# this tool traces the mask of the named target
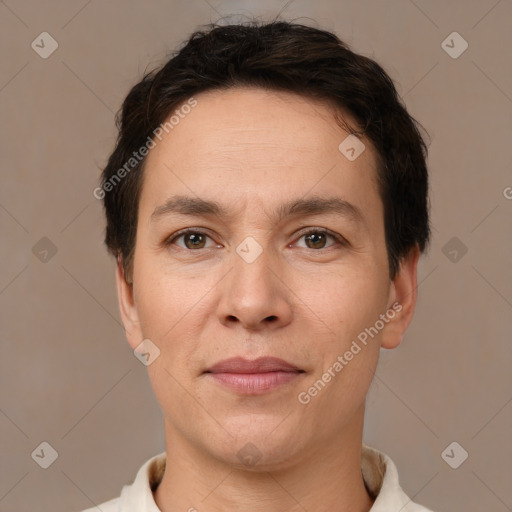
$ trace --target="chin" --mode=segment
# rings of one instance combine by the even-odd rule
[[[242,470],[259,471],[267,471],[280,469],[290,464],[290,459],[294,458],[303,443],[294,435],[300,432],[299,427],[291,428],[291,424],[285,425],[282,414],[279,418],[263,418],[257,421],[253,416],[249,415],[243,418],[239,417],[230,422],[230,428],[226,428],[232,435],[225,433],[222,442],[211,445],[212,437],[206,440],[210,445],[210,449],[215,453],[216,457],[228,464]]]

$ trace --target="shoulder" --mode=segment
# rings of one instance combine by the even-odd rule
[[[402,510],[404,512],[434,512],[434,511],[414,502],[410,501],[404,507]]]
[[[98,508],[103,512],[119,512],[120,510],[119,506],[120,502],[120,497],[115,498],[108,501],[88,509],[81,511],[82,512],[98,512]]]
[[[414,502],[410,499],[400,486],[397,468],[392,459],[386,454],[378,450],[367,445],[363,444],[362,457],[362,472],[366,487],[375,500],[370,512],[387,512],[391,510],[399,510],[402,512],[433,512],[432,510]]]
[[[152,512],[158,510],[154,501],[152,492],[160,482],[165,470],[166,462],[166,453],[162,452],[146,461],[139,469],[132,483],[123,486],[120,496],[93,507],[80,511],[83,512]]]
[[[434,512],[432,510],[412,501],[407,501],[405,505],[403,507],[402,512]],[[409,500],[409,497],[405,499]]]

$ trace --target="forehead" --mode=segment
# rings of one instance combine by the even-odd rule
[[[250,151],[252,144],[258,144],[262,147],[273,147],[287,153],[287,158],[292,158],[291,150],[296,153],[317,153],[326,151],[326,146],[348,135],[337,124],[334,116],[336,111],[327,102],[284,91],[269,90],[253,87],[235,87],[231,89],[206,91],[195,96],[198,105],[186,115],[182,115],[179,125],[170,128],[176,143],[194,135],[201,136],[201,140],[195,140],[201,150],[209,152],[213,155],[223,148],[233,148]],[[344,111],[343,116],[348,123],[357,126],[352,116]],[[172,138],[163,136],[168,140]],[[174,116],[175,121],[179,120]]]
[[[339,145],[350,135],[336,123],[333,109],[327,103],[292,93],[251,88],[232,88],[234,89],[210,91],[193,96],[198,104],[184,115],[158,140],[146,159],[144,184],[141,196],[140,213],[148,217],[172,195],[193,196],[227,205],[243,205],[250,201],[277,211],[283,202],[311,195],[317,197],[338,195],[350,200],[367,216],[382,213],[376,185],[376,156],[371,144],[363,138],[365,150],[352,162],[340,152]],[[353,126],[357,126],[348,114],[342,116]]]

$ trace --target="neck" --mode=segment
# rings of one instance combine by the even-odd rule
[[[223,512],[237,510],[248,512],[302,512],[306,510],[349,512],[368,512],[374,503],[365,486],[361,471],[362,432],[364,414],[364,407],[349,424],[332,439],[325,440],[321,445],[316,442],[310,453],[284,468],[260,472],[236,469],[210,456],[203,450],[192,445],[166,422],[167,459],[165,472],[160,484],[154,493],[155,502],[162,512],[194,511],[205,512]]]

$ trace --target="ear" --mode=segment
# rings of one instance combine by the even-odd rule
[[[401,263],[397,274],[391,285],[390,292],[390,298],[388,304],[388,311],[394,311],[395,315],[386,325],[383,331],[381,346],[382,348],[391,349],[396,348],[401,342],[405,332],[412,320],[415,308],[417,297],[417,266],[420,254],[418,245],[416,244],[403,259]]]
[[[143,338],[140,326],[138,313],[134,298],[133,287],[133,283],[128,283],[125,276],[122,258],[118,257],[117,262],[116,275],[116,279],[118,295],[118,301],[121,317],[125,330],[126,337],[133,350],[142,342]]]

